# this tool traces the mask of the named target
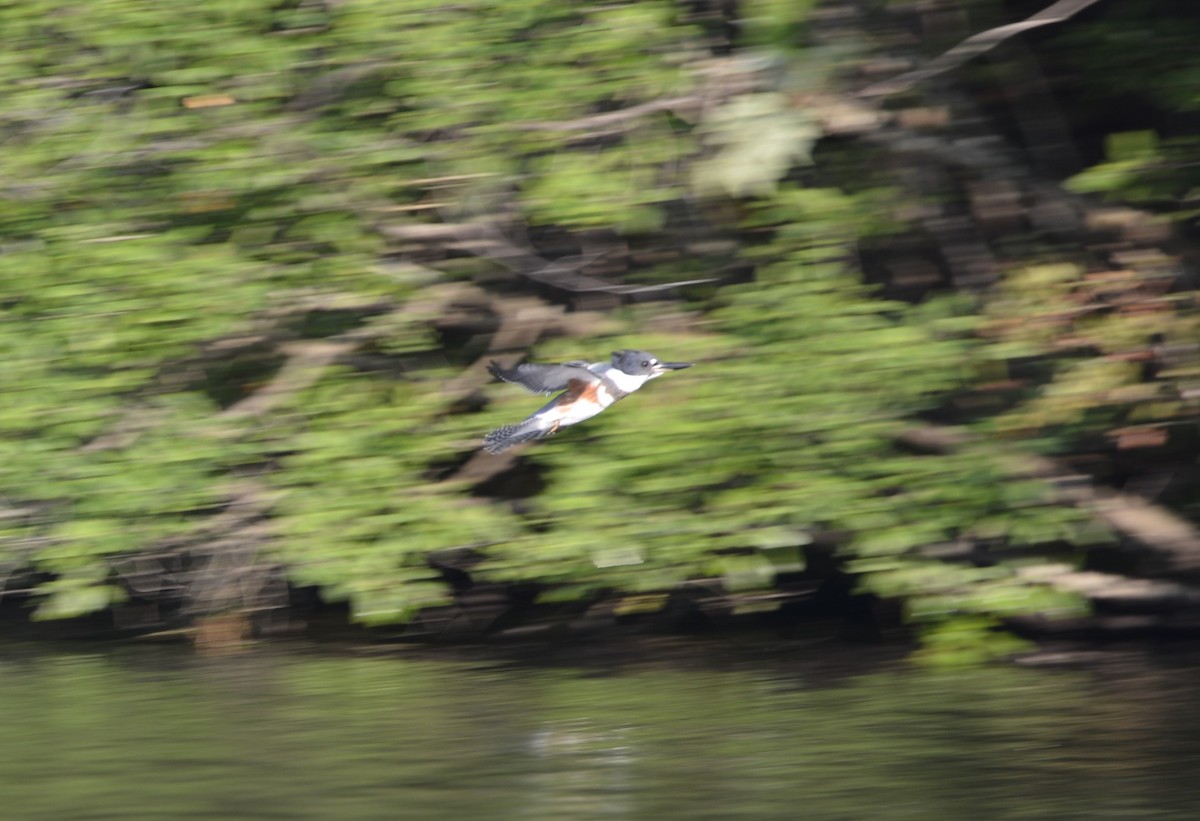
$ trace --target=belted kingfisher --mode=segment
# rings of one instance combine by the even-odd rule
[[[520,423],[500,427],[488,433],[484,440],[484,449],[490,453],[497,453],[524,442],[549,436],[563,427],[574,425],[598,414],[616,402],[668,371],[688,368],[693,363],[661,362],[646,351],[624,350],[613,352],[611,362],[571,361],[559,364],[524,363],[507,370],[494,361],[488,365],[489,373],[501,380],[517,384],[536,394],[550,395],[563,390],[562,394]]]

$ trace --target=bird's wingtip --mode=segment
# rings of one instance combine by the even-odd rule
[[[483,449],[490,454],[497,454],[514,446],[525,442],[544,438],[551,435],[558,429],[558,425],[545,429],[538,427],[533,420],[529,419],[519,423],[503,426],[490,431],[483,439]]]

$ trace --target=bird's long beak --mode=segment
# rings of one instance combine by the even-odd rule
[[[680,370],[692,367],[693,363],[673,362],[659,362],[654,366],[656,371],[660,374],[669,370]]]

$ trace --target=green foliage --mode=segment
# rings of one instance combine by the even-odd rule
[[[745,37],[748,45],[753,46],[795,47],[808,15],[815,4],[815,0],[747,0],[738,6],[745,29]]]
[[[687,48],[688,28],[672,24],[673,6],[667,2],[581,8],[562,2],[444,4],[364,2],[336,6],[219,1],[190,9],[106,1],[76,7],[50,2],[0,7],[0,25],[12,39],[0,63],[0,79],[8,90],[0,174],[11,183],[0,207],[0,286],[10,315],[0,334],[7,356],[5,402],[0,411],[0,490],[20,512],[10,532],[11,557],[56,575],[43,615],[70,615],[109,604],[106,562],[202,531],[205,512],[231,501],[230,477],[252,465],[278,464],[269,480],[286,492],[275,511],[278,555],[299,583],[320,585],[332,598],[350,598],[364,620],[397,619],[446,595],[423,564],[429,550],[516,536],[511,518],[428,482],[429,454],[452,445],[428,433],[442,411],[436,390],[399,390],[349,371],[332,371],[269,418],[221,417],[217,411],[260,388],[281,363],[249,348],[245,366],[212,360],[232,340],[267,333],[269,345],[308,331],[278,321],[307,298],[331,304],[377,299],[401,307],[414,291],[378,267],[380,216],[418,201],[426,190],[410,178],[513,173],[520,151],[547,158],[532,174],[519,206],[533,219],[570,225],[628,224],[641,230],[658,224],[654,170],[686,149],[685,137],[651,124],[644,144],[608,150],[601,163],[555,148],[566,136],[522,129],[521,123],[583,116],[602,103],[631,104],[681,89],[683,74],[671,54]],[[380,352],[393,356],[431,350],[437,344],[418,319],[383,322]],[[475,187],[446,207],[476,209]]]
[[[1106,160],[1083,171],[1068,180],[1066,184],[1069,189],[1081,193],[1104,195],[1106,199],[1123,201],[1153,207],[1175,207],[1174,200],[1188,195],[1191,187],[1200,182],[1190,171],[1198,147],[1195,139],[1187,138],[1161,141],[1154,131],[1135,131],[1109,134],[1106,143]],[[1190,209],[1174,213],[1175,218],[1187,218],[1196,216]]]
[[[1078,72],[1077,81],[1089,101],[1111,100],[1113,93],[1133,95],[1137,99],[1147,98],[1155,105],[1167,111],[1193,111],[1200,107],[1200,86],[1196,83],[1200,72],[1200,59],[1193,45],[1200,36],[1200,24],[1194,16],[1177,13],[1170,0],[1130,0],[1119,4],[1102,4],[1090,19],[1077,21],[1058,32],[1054,42],[1067,64]]]
[[[1195,403],[1186,398],[1196,371],[1195,353],[1190,344],[1200,329],[1187,297],[1167,292],[1171,280],[1166,274],[1128,270],[1088,276],[1072,265],[1040,265],[1011,273],[990,306],[982,331],[995,341],[986,352],[1006,370],[1011,359],[1040,357],[1050,378],[1043,384],[1030,387],[1020,404],[990,423],[994,429],[1007,434],[1040,435],[1044,444],[1065,448],[1098,434],[1111,437],[1117,446],[1132,433],[1162,435],[1189,423],[1195,412]],[[1145,368],[1164,351],[1177,351],[1150,373]]]
[[[1179,14],[1169,0],[1131,0],[1115,4],[1100,4],[1090,18],[1062,28],[1050,43],[1050,54],[1073,76],[1074,116],[1079,124],[1107,131],[1113,127],[1113,109],[1137,108],[1121,121],[1144,122],[1159,130],[1118,131],[1107,134],[1105,159],[1072,178],[1068,183],[1073,189],[1160,210],[1194,225],[1198,213],[1192,202],[1200,185],[1200,145],[1190,124],[1200,104],[1200,58],[1194,45],[1200,35],[1200,26],[1193,15]]]
[[[124,593],[114,569],[124,560],[183,545],[202,563],[222,548],[209,527],[244,506],[254,509],[256,561],[283,565],[290,583],[315,586],[368,623],[401,622],[452,597],[428,562],[431,552],[471,553],[478,580],[533,582],[548,601],[612,590],[634,609],[690,583],[736,595],[767,589],[804,567],[804,548],[820,532],[841,534],[840,557],[866,591],[910,600],[909,615],[943,646],[986,634],[1005,616],[1074,607],[1020,580],[1005,562],[984,571],[923,558],[923,547],[958,540],[989,540],[1016,551],[1084,539],[1079,515],[1053,505],[1039,485],[1013,481],[996,451],[917,457],[894,444],[911,419],[967,387],[980,371],[1060,342],[1059,325],[1020,326],[1029,313],[1076,298],[1075,271],[1042,266],[1017,275],[981,321],[958,299],[913,306],[879,299],[847,262],[860,236],[896,231],[895,197],[874,174],[820,187],[799,183],[821,130],[790,91],[827,82],[808,57],[738,93],[711,93],[752,68],[711,61],[702,36],[672,1],[582,4],[561,0],[319,4],[218,0],[189,8],[122,2],[0,4],[0,23],[11,41],[0,59],[0,81],[10,92],[0,116],[0,293],[4,294],[5,403],[0,404],[0,500],[5,505],[2,563],[45,573],[40,617],[68,617],[114,604]],[[452,367],[482,345],[439,336],[441,313],[455,309],[412,248],[384,239],[420,222],[496,223],[510,239],[541,225],[587,249],[596,235],[654,236],[656,249],[683,245],[672,222],[683,209],[737,241],[737,262],[755,266],[753,280],[691,302],[685,329],[667,333],[656,314],[620,313],[593,339],[542,338],[539,359],[591,357],[624,344],[699,363],[530,452],[547,488],[514,510],[445,478],[476,449],[482,431],[531,411],[528,397],[497,389],[484,413]],[[1063,362],[1045,392],[999,424],[1081,430],[1132,396],[1131,366],[1118,360]],[[798,48],[809,3],[748,3],[747,38],[781,60]],[[1139,173],[1167,150],[1142,136],[1114,139],[1112,160]],[[442,256],[446,279],[495,274],[464,241]],[[680,260],[631,275],[651,281],[709,275],[708,260]],[[1132,344],[1147,320],[1131,314],[1093,329],[1113,344]],[[971,336],[977,326],[999,340],[989,351]]]
[[[825,214],[829,232],[780,231],[754,284],[726,290],[714,336],[663,339],[641,336],[637,343],[702,363],[700,368],[652,385],[622,406],[539,448],[538,458],[551,466],[554,491],[536,504],[538,576],[550,582],[643,591],[716,575],[733,591],[771,588],[780,569],[771,554],[809,542],[813,531],[841,531],[854,534],[846,554],[867,588],[888,597],[914,598],[913,620],[934,623],[956,614],[980,613],[985,619],[1080,606],[1018,581],[1010,568],[1001,566],[985,574],[913,556],[922,546],[973,537],[1000,540],[1014,549],[1072,539],[1082,523],[1078,513],[1051,505],[1039,485],[1015,485],[995,456],[913,456],[898,451],[892,442],[909,417],[965,383],[972,344],[951,323],[906,320],[906,306],[876,299],[837,263],[810,261],[831,252],[828,237],[852,231],[854,201],[831,190],[791,190],[775,201],[776,216],[792,202],[798,226],[809,209]],[[503,579],[529,574],[523,546],[498,544],[484,570]]]
[[[289,451],[271,481],[285,492],[277,508],[280,541],[279,554],[297,583],[317,586],[332,600],[350,599],[359,618],[368,622],[404,621],[422,606],[445,603],[448,592],[427,566],[426,557],[435,550],[460,547],[482,548],[501,540],[520,545],[520,533],[513,520],[487,504],[465,500],[452,489],[431,483],[426,475],[429,455],[453,446],[436,430],[440,399],[430,386],[392,388],[375,380],[332,379],[299,396],[283,413],[281,435]]]

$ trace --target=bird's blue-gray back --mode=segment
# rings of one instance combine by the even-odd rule
[[[496,361],[489,364],[488,369],[491,374],[500,380],[518,385],[533,393],[541,395],[551,395],[567,389],[572,380],[583,380],[587,382],[599,381],[600,377],[588,368],[589,363],[581,361],[572,361],[559,364],[523,363],[511,369],[503,369]]]

